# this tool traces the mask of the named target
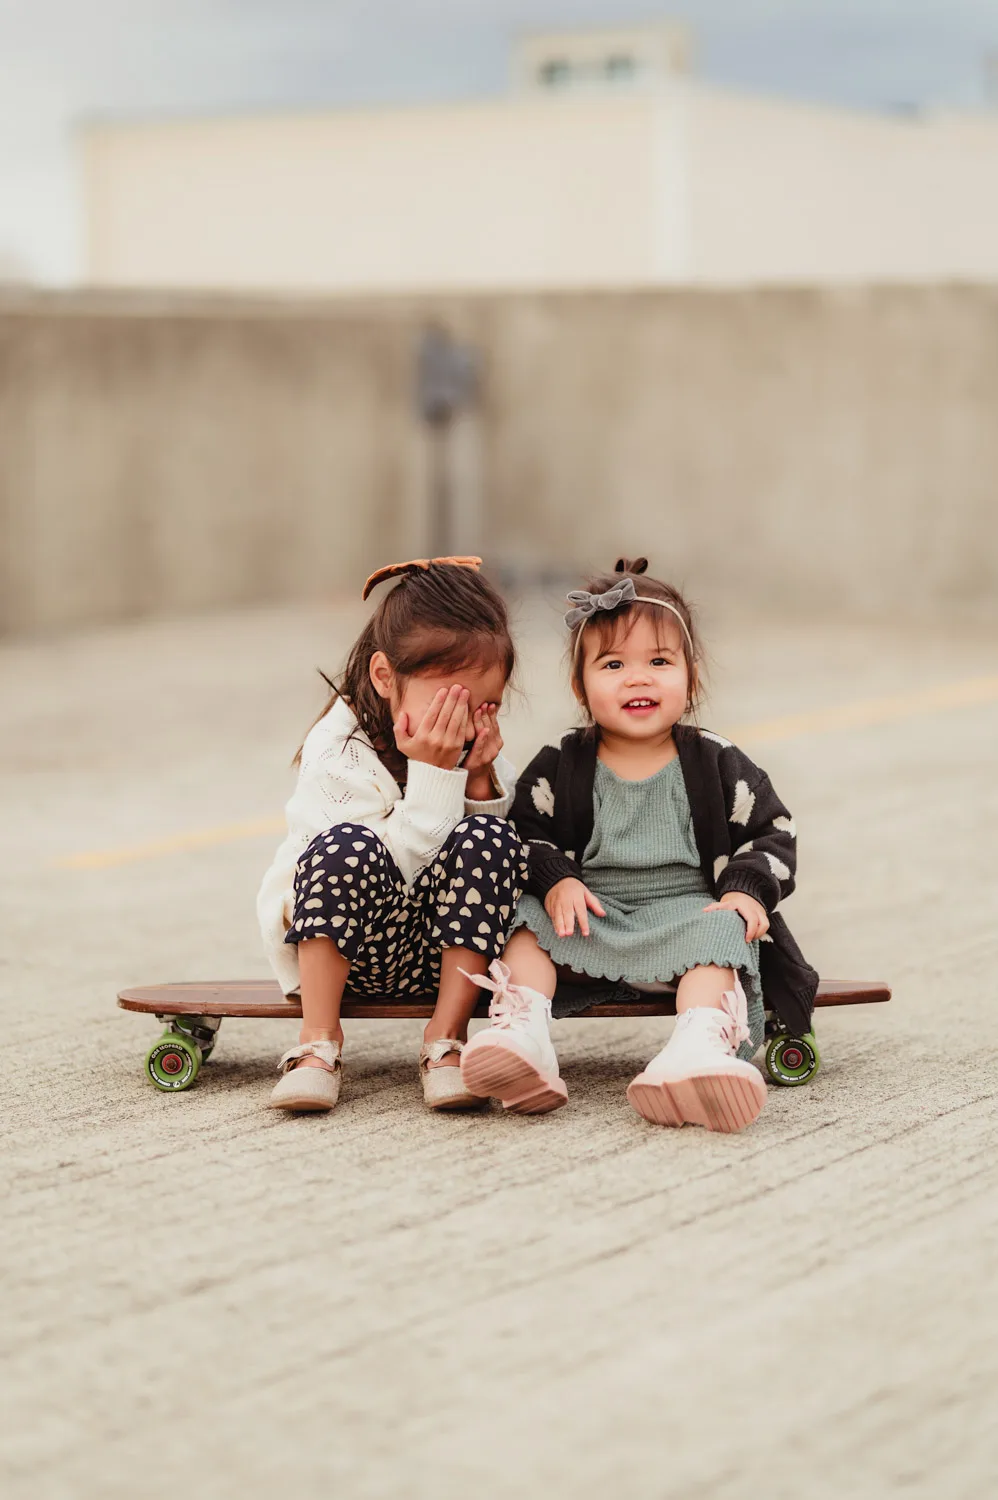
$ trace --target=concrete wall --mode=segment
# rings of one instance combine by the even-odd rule
[[[405,401],[411,359],[407,331],[388,322],[317,309],[301,313],[171,304],[158,310],[129,303],[52,298],[0,312],[0,629],[69,625],[92,619],[248,603],[350,587],[373,559],[421,542],[425,454]]]
[[[876,289],[833,291],[676,292],[276,304],[50,297],[0,307],[0,626],[7,631],[354,589],[370,564],[425,549],[431,448],[412,412],[412,356],[419,329],[432,317],[481,348],[485,379],[480,413],[459,426],[447,457],[467,503],[455,541],[525,570],[605,564],[621,550],[641,551],[704,597],[725,594],[750,609],[846,611],[925,618],[938,608],[981,609],[998,596],[998,288]]]
[[[493,308],[486,463],[493,547],[521,558],[611,561],[618,551],[643,552],[705,596],[725,592],[751,609],[857,610],[870,615],[925,616],[937,607],[976,607],[998,602],[998,288],[650,293],[587,299],[511,299]]]

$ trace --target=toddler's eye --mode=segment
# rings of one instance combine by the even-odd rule
[[[651,659],[651,665],[657,667],[667,666],[670,664],[667,658],[659,656]]]
[[[605,663],[605,668],[614,670],[621,668],[624,664],[618,659],[611,659]]]

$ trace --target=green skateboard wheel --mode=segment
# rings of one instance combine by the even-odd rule
[[[168,1031],[148,1052],[145,1065],[147,1074],[154,1085],[163,1091],[172,1092],[187,1089],[196,1079],[202,1060],[201,1050],[197,1043],[181,1032]]]
[[[820,1054],[813,1031],[802,1037],[796,1037],[782,1031],[771,1039],[766,1049],[765,1064],[768,1075],[775,1084],[782,1086],[799,1086],[810,1082],[818,1073],[820,1066]]]

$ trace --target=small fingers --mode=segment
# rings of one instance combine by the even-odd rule
[[[742,909],[742,905],[730,900],[715,901],[701,909],[705,912],[732,910],[739,914],[745,924],[745,939],[749,944],[765,935],[770,925],[768,916],[762,908],[753,900],[747,911]]]
[[[740,911],[746,926],[746,942],[751,943],[760,936],[764,929],[759,913],[751,910],[748,915]]]
[[[574,933],[575,923],[575,907],[569,903],[559,903],[555,924],[556,934],[561,937],[569,937]]]
[[[448,743],[455,748],[462,748],[469,738],[474,736],[473,728],[470,737],[468,731],[468,725],[467,710],[465,705],[463,713],[457,712],[452,720],[448,736]]]
[[[453,714],[455,707],[460,699],[462,691],[458,684],[453,684],[447,689],[440,689],[444,696],[438,712],[436,728],[445,734]]]
[[[442,688],[437,691],[424,713],[420,727],[427,734],[436,728],[444,705],[447,698],[447,690]]]
[[[717,901],[702,908],[703,912],[724,911],[734,911],[741,916],[745,926],[745,936],[747,942],[752,942],[754,935],[753,927],[755,920],[754,914],[746,915],[738,906],[731,902]]]
[[[469,715],[466,738],[475,740],[468,754],[469,761],[474,757],[474,765],[489,765],[495,760],[502,747],[502,741],[497,722],[498,705],[486,703]]]
[[[605,917],[605,910],[596,896],[586,887],[584,894],[585,905],[596,915],[600,917]]]
[[[441,709],[437,727],[446,744],[463,743],[465,735],[465,727],[467,715],[468,692],[455,683],[448,691],[444,705]]]

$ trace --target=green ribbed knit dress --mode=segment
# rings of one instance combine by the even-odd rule
[[[604,919],[590,913],[590,936],[557,937],[542,903],[528,894],[521,898],[515,925],[527,925],[555,963],[591,977],[645,984],[674,981],[691,967],[710,964],[738,969],[748,1001],[749,1024],[755,1048],[763,1039],[764,1015],[759,974],[759,943],[746,943],[744,919],[734,910],[703,911],[713,899],[702,873],[681,766],[676,757],[653,776],[638,782],[624,780],[597,760],[594,788],[594,831],[581,861],[583,879],[605,908]]]

